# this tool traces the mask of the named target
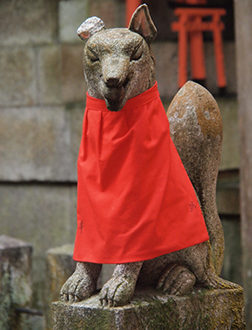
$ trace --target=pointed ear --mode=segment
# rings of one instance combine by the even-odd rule
[[[131,18],[128,29],[139,34],[149,43],[151,43],[155,38],[157,34],[157,30],[151,18],[148,7],[145,3],[136,9]]]
[[[97,32],[100,31],[105,28],[104,22],[99,18],[95,16],[94,16],[85,20],[79,27],[77,31],[78,36],[83,40],[87,39],[88,38]]]

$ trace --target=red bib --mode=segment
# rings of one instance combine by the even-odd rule
[[[123,109],[117,112],[111,112],[106,107],[105,101],[91,97],[87,95],[86,107],[83,124],[83,131],[78,160],[77,230],[74,253],[74,257],[76,261],[99,263],[122,263],[146,260],[197,244],[209,239],[208,234],[198,201],[191,183],[169,134],[169,123],[161,101],[156,83],[153,87],[141,94],[127,101]]]

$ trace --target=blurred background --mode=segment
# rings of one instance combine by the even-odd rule
[[[77,27],[87,18],[94,15],[101,18],[107,27],[124,27],[127,13],[126,0],[1,0],[0,7],[0,235],[7,235],[31,243],[33,247],[33,260],[32,277],[33,285],[31,307],[44,313],[48,300],[48,249],[74,243],[76,224],[76,164],[81,134],[86,88],[83,75],[82,62],[83,43],[76,34]],[[206,73],[204,79],[198,79],[216,98],[223,117],[224,133],[222,158],[217,187],[217,201],[219,213],[224,227],[226,244],[225,258],[222,277],[243,285],[239,189],[239,171],[240,167],[237,86],[237,80],[234,3],[230,0],[207,0],[201,7],[226,9],[226,13],[221,19],[225,27],[222,34],[223,48],[223,61],[225,70],[226,84],[225,88],[218,85],[215,65],[216,57],[212,32],[203,32],[203,47]],[[178,52],[179,36],[178,32],[172,30],[172,23],[179,20],[174,11],[177,7],[195,7],[191,2],[161,0],[147,1],[150,12],[158,31],[158,36],[152,47],[156,61],[156,75],[162,100],[166,108],[178,89],[179,56]],[[44,325],[44,315],[38,315],[35,326],[42,329]],[[193,79],[193,73],[188,59],[187,78]],[[67,253],[71,255],[71,244]]]

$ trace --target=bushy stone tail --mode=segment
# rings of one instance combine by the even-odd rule
[[[218,215],[216,203],[216,185],[219,165],[221,157],[222,133],[222,120],[219,108],[212,95],[202,86],[193,82],[189,81],[181,88],[175,96],[170,105],[167,113],[170,125],[170,130],[171,136],[191,181],[198,196],[210,239],[212,259],[216,273],[219,275],[222,267],[224,252],[224,238],[222,226]]]

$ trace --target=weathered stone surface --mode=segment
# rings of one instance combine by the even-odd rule
[[[1,207],[0,211],[1,225],[1,232],[7,235],[15,232],[15,236],[19,237],[24,240],[30,240],[34,247],[34,256],[44,255],[48,249],[56,245],[60,246],[68,242],[74,242],[76,223],[76,185],[69,185],[65,184],[64,186],[53,184],[44,185],[34,184],[21,184],[17,185],[13,184],[0,184],[0,201]]]
[[[249,0],[242,0],[244,1],[235,0],[236,45],[237,59],[238,96],[238,101],[239,105],[238,110],[239,117],[240,137],[241,165],[241,170],[240,175],[241,181],[241,210],[243,261],[243,275],[246,300],[247,322],[248,329],[252,329],[252,238],[252,178],[252,119],[252,113],[251,109],[252,99],[252,64],[251,60],[252,44],[251,32],[252,28],[252,2]]]
[[[15,307],[23,307],[30,303],[32,291],[31,276],[31,264],[32,246],[29,244],[19,240],[4,235],[0,235],[0,316],[0,329],[8,329],[17,324],[15,312]]]
[[[29,244],[18,239],[12,238],[1,234],[0,239],[0,248],[1,266],[5,267],[6,263],[8,263],[9,283],[11,290],[9,293],[11,296],[11,300],[12,304],[19,306],[24,306],[30,301],[31,297],[31,276],[30,278],[31,262],[32,248],[31,244]]]
[[[155,291],[138,291],[130,304],[123,307],[112,308],[100,306],[99,299],[97,295],[90,298],[82,302],[70,304],[57,302],[53,304],[54,330],[67,329],[98,329],[96,330],[131,329],[189,329],[245,329],[243,310],[243,292],[241,288],[230,290],[195,290],[192,295],[180,297],[165,295]]]
[[[240,138],[238,122],[238,109],[237,98],[217,98],[216,100],[219,106],[221,113],[223,121],[223,139],[222,154],[222,158],[220,168],[220,170],[232,169],[236,169],[240,167]]]
[[[172,42],[154,42],[152,46],[153,53],[155,57],[156,61],[155,66],[156,64],[156,78],[158,82],[160,95],[163,99],[172,98],[176,93],[178,89],[177,83],[178,69],[178,57],[177,59],[178,53],[177,44]]]
[[[44,317],[41,315],[34,315],[26,313],[19,313],[17,317],[17,326],[16,324],[15,330],[45,330],[45,326]]]
[[[239,132],[238,119],[237,98],[231,97],[229,98],[217,97],[216,100],[221,112],[223,124],[223,133],[222,154],[220,168],[221,171],[225,170],[229,170],[238,169],[240,166],[240,142],[239,144],[240,136]],[[161,90],[163,90],[163,100],[165,104],[166,96],[168,88],[162,82]],[[165,63],[162,70],[160,70],[161,74],[163,70],[165,70]],[[170,83],[174,86],[172,82]],[[166,75],[163,76],[166,77]]]
[[[61,51],[59,46],[54,45],[50,46],[46,46],[38,48],[38,102],[41,104],[58,104],[62,102],[61,85]]]
[[[11,48],[0,48],[0,70],[1,74],[0,85],[0,106],[14,106],[31,105],[35,104],[37,98],[36,93],[36,82],[35,53],[34,49],[26,47],[26,48],[13,47]]]
[[[47,280],[46,278],[47,286],[47,300],[48,300],[46,308],[46,313],[47,329],[52,329],[51,319],[49,305],[50,307],[51,302],[59,299],[60,291],[61,287],[74,271],[75,269],[75,263],[72,258],[73,252],[73,244],[67,244],[57,248],[48,249],[47,254]]]
[[[0,44],[5,45],[12,45],[32,43],[45,43],[52,42],[56,35],[57,23],[56,17],[57,17],[57,0],[11,0],[13,1],[5,0],[0,0]]]
[[[228,93],[232,94],[237,92],[236,77],[236,63],[235,50],[235,46],[234,42],[223,42],[224,63],[225,71],[227,81],[227,85],[226,90]],[[217,77],[215,63],[215,59],[213,42],[206,42],[204,47],[205,51],[206,73],[207,77],[206,82],[206,86],[209,91],[214,94],[218,93]]]
[[[75,270],[75,262],[72,257],[73,255],[73,244],[67,244],[57,248],[48,249],[47,253],[47,257],[48,279],[48,287],[50,296],[48,301],[54,301],[59,299],[59,295],[61,287],[68,278]]]
[[[62,83],[62,92],[63,102],[67,103],[78,102],[83,102],[86,92],[86,87],[84,79],[82,64],[83,52],[83,45],[85,45],[81,42],[77,45],[62,45],[62,69],[61,73],[62,75],[61,79]]]
[[[181,88],[172,101],[168,109],[168,117],[170,124],[170,130],[171,136],[190,179],[199,198],[209,236],[212,251],[213,263],[218,275],[221,270],[224,253],[224,238],[222,226],[218,214],[216,204],[216,185],[219,165],[221,157],[222,131],[222,120],[219,108],[213,96],[204,88],[200,85],[189,81]]]
[[[8,108],[0,110],[0,138],[1,142],[0,155],[0,180],[11,181],[29,180],[68,181],[76,181],[76,164],[82,129],[83,108],[78,107],[65,109],[61,107],[38,107],[36,108]]]
[[[95,1],[89,0],[88,9],[88,16],[96,16],[101,18],[104,22],[106,27],[108,28],[121,27],[125,27],[125,5],[123,2],[115,0],[97,0]]]
[[[71,1],[65,0],[59,2],[59,37],[62,42],[78,42],[79,37],[77,35],[76,31],[79,26],[87,17],[87,8],[88,0],[73,0]]]
[[[8,281],[8,277],[9,275],[7,269],[8,265],[3,265],[1,260],[0,271],[0,316],[1,314],[0,321],[0,327],[1,329],[5,329],[9,327],[9,325],[11,317],[10,313],[11,309],[11,298],[9,293],[10,289]]]
[[[76,185],[67,184],[61,185],[50,184],[46,185],[32,184],[0,184],[0,205],[1,233],[8,235],[14,235],[24,240],[30,241],[34,247],[33,264],[33,304],[34,308],[42,309],[45,299],[46,285],[45,281],[46,277],[46,252],[49,248],[62,245],[74,241],[76,228]]]

